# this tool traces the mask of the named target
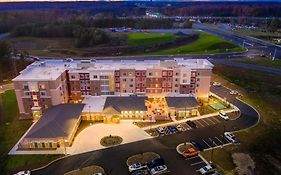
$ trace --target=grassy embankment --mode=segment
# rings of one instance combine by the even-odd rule
[[[245,50],[241,47],[223,39],[217,36],[202,32],[200,32],[200,36],[199,39],[194,42],[193,43],[182,46],[175,48],[154,52],[151,54],[160,55],[164,55],[169,54],[167,55],[174,54],[207,54],[216,53],[235,52],[241,52]]]
[[[281,60],[277,60],[277,59],[273,61],[272,59],[268,58],[252,59],[246,58],[244,59],[236,59],[232,61],[234,61],[248,64],[252,64],[260,66],[272,67],[273,68],[281,69]]]
[[[242,99],[257,109],[261,116],[260,122],[255,127],[247,129],[235,134],[241,139],[241,144],[237,146],[231,145],[223,148],[219,148],[214,150],[213,162],[222,170],[227,174],[234,174],[233,170],[235,167],[231,154],[236,152],[249,154],[255,162],[255,171],[259,172],[259,174],[272,174],[270,175],[280,174],[280,169],[279,169],[281,162],[280,150],[279,146],[281,145],[281,112],[280,108],[281,102],[281,77],[261,72],[251,71],[244,69],[226,66],[216,65],[214,71],[215,75],[213,77],[214,81],[220,81],[225,85],[234,89],[238,89],[243,95]],[[206,152],[203,152],[203,156],[210,161],[211,157],[210,151]]]
[[[20,121],[18,118],[19,113],[15,94],[14,90],[9,90],[2,94],[1,94],[3,110],[3,117],[0,124],[0,144],[1,142],[0,151],[0,174],[9,174],[14,171],[18,170],[22,168],[26,169],[35,167],[46,164],[46,163],[59,157],[58,155],[17,155],[9,156],[8,153],[10,150],[17,142],[20,138],[32,124],[32,121],[28,120]]]
[[[280,45],[281,43],[279,43],[275,40],[272,39],[278,39],[276,38],[280,39],[281,37],[281,36],[280,32],[265,32],[253,30],[242,29],[238,29],[233,31],[236,32],[236,33],[244,35],[253,37],[263,40],[271,42],[275,44],[279,44]]]
[[[137,32],[135,33],[129,33],[128,36],[128,45],[136,46],[137,45],[148,45],[159,44],[171,41],[175,39],[177,35],[165,33],[147,33]]]

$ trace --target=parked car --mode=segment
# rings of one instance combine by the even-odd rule
[[[164,128],[160,126],[155,129],[160,133],[158,134],[165,134]]]
[[[186,131],[186,128],[181,125],[183,124],[178,124],[176,127],[178,131]]]
[[[129,168],[129,172],[134,172],[132,171],[140,170],[148,167],[144,164],[140,163],[136,163],[131,165],[127,168]]]
[[[233,133],[229,132],[225,132],[224,135],[230,142],[235,143],[239,143],[239,140],[238,139]]]
[[[201,175],[205,175],[213,173],[215,173],[215,169],[210,165],[207,165],[203,167],[198,170],[198,171]]]
[[[217,82],[213,82],[213,86],[221,86],[221,83]]]
[[[200,143],[195,141],[191,141],[191,144],[199,151],[203,151],[204,149],[204,148]]]
[[[234,95],[238,94],[238,92],[233,90],[231,92],[230,90],[230,95]]]
[[[190,157],[197,156],[198,155],[198,151],[193,148],[188,148],[188,150],[182,152],[183,157],[187,157],[185,158]]]
[[[225,120],[229,120],[229,118],[224,111],[221,110],[219,113],[219,116]]]
[[[186,122],[190,127],[195,128],[197,127],[195,123],[194,122],[189,120],[189,121]]]
[[[167,166],[165,165],[159,165],[161,166],[156,166],[158,167],[153,168],[150,170],[151,174],[152,175],[158,174],[163,172],[166,171],[167,171]]]
[[[21,171],[13,175],[30,175],[32,173],[28,170],[23,170],[25,171]]]
[[[137,170],[139,171],[135,171],[130,174],[132,175],[150,175],[149,171],[147,170]]]
[[[165,162],[163,158],[157,158],[155,159],[154,159],[148,162],[147,165],[148,168],[151,169],[158,166],[163,165],[165,165]]]
[[[170,132],[175,133],[178,131],[176,127],[171,125],[172,126],[169,126],[167,127]]]

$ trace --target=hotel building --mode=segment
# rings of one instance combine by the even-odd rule
[[[87,96],[137,96],[160,97],[180,96],[183,94],[193,96],[203,100],[208,99],[211,79],[211,73],[213,66],[208,60],[202,59],[191,59],[155,60],[146,60],[142,61],[130,60],[121,60],[117,61],[111,60],[78,60],[67,59],[63,60],[49,60],[34,62],[21,72],[20,75],[13,79],[15,89],[20,113],[25,114],[32,114],[35,118],[40,116],[43,111],[52,106],[67,103],[80,103]]]

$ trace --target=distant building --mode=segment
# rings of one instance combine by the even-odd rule
[[[38,61],[33,63],[20,73],[20,75],[13,79],[15,89],[20,113],[25,114],[32,114],[35,119],[41,116],[43,111],[53,106],[65,103],[80,103],[87,96],[135,96],[160,97],[178,96],[183,94],[196,97],[204,100],[208,99],[211,79],[211,73],[213,66],[208,60],[202,59],[191,59],[157,60],[146,60],[142,61],[130,60],[112,61],[114,60],[76,60],[69,59],[65,60],[52,60]]]

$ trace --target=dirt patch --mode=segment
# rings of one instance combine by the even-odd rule
[[[159,158],[161,157],[156,153],[154,152],[146,152],[144,153],[143,153],[135,155],[132,156],[127,159],[127,164],[128,166],[136,163],[146,163],[154,159]]]
[[[251,158],[249,154],[241,153],[233,153],[232,155],[233,161],[236,166],[235,170],[236,170],[239,175],[254,175],[255,163],[252,158]]]

